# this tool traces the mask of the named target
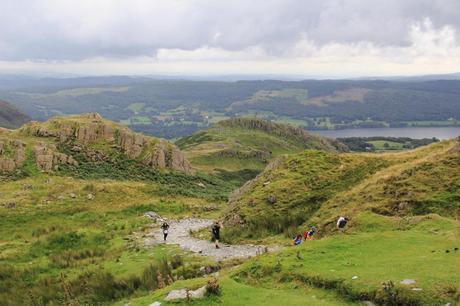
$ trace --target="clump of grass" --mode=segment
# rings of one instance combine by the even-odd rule
[[[206,285],[206,294],[207,296],[220,295],[221,293],[221,289],[217,278],[213,277],[215,278],[209,279]]]

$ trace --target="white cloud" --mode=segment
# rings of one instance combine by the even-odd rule
[[[117,1],[113,0],[44,0],[33,1],[19,0],[0,3],[0,67],[2,71],[23,72],[40,70],[86,74],[104,74],[185,73],[189,74],[266,73],[334,75],[357,75],[437,73],[460,71],[460,55],[458,39],[460,30],[460,21],[457,17],[460,5],[457,0],[392,0],[370,3],[365,0],[258,0],[251,1],[173,0],[164,1],[148,0]]]

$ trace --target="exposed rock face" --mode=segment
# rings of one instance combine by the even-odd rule
[[[97,113],[90,113],[79,116],[66,118],[52,119],[45,124],[41,124],[34,122],[25,126],[21,130],[22,134],[41,137],[51,137],[56,138],[59,143],[66,143],[70,142],[74,143],[72,151],[87,151],[91,158],[95,153],[98,157],[97,160],[105,160],[99,155],[104,154],[99,150],[93,150],[90,146],[103,143],[114,149],[118,149],[131,159],[137,159],[147,166],[157,169],[170,169],[192,174],[192,169],[190,164],[185,158],[181,151],[177,147],[165,140],[158,139],[133,132],[127,128],[115,124],[105,120]],[[40,168],[49,172],[56,164],[50,160],[55,160],[59,163],[75,164],[75,160],[69,160],[68,155],[57,155],[56,152],[52,153],[42,148],[41,151],[37,149],[38,156],[40,156]]]
[[[4,139],[4,140],[0,139],[0,171],[5,172],[10,172],[17,168],[22,166],[26,158],[25,153],[25,144],[18,140],[8,140]]]
[[[55,151],[55,148],[50,148],[44,145],[38,145],[33,147],[33,152],[36,163],[38,169],[42,171],[47,172],[54,170],[60,165],[64,164],[69,165],[76,166],[79,164],[72,158],[74,157]]]

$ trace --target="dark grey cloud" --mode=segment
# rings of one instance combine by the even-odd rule
[[[0,2],[0,60],[33,60],[79,60],[96,57],[122,57],[152,56],[160,49],[175,49],[192,50],[205,46],[235,51],[251,47],[260,47],[268,54],[283,55],[302,38],[311,41],[319,46],[333,42],[344,43],[370,42],[378,46],[404,46],[410,43],[408,35],[411,26],[428,18],[436,29],[447,25],[456,31],[457,35],[460,31],[460,0],[390,0],[380,1],[358,0],[240,0],[226,1],[204,0],[166,0],[162,1],[140,0],[123,1],[111,0],[35,0],[5,0]]]

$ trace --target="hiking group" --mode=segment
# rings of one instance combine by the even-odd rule
[[[215,221],[211,228],[212,238],[212,239],[215,245],[215,248],[219,249],[220,231],[221,227],[222,227],[219,222]],[[162,226],[161,224],[161,229],[163,234],[163,238],[164,242],[166,242],[169,230],[169,224],[165,221],[164,220]]]
[[[302,234],[297,234],[293,239],[293,245],[300,245],[304,239],[304,241],[309,240],[313,240],[313,237],[318,231],[316,226],[310,224],[308,227],[309,229]],[[222,227],[220,223],[216,221],[211,227],[212,240],[214,243],[216,249],[219,249],[220,231]],[[340,216],[337,221],[336,225],[338,232],[343,232],[345,229],[345,227],[350,219],[347,217]],[[161,226],[163,234],[163,238],[166,243],[169,229],[169,225],[165,220]]]
[[[309,229],[302,234],[297,234],[293,239],[293,245],[300,245],[302,242],[302,240],[306,241],[307,240],[313,240],[313,236],[316,234],[317,230],[316,226],[309,224],[311,225],[308,225]],[[347,224],[350,219],[347,217],[340,216],[337,221],[336,225],[337,229],[339,232],[343,232],[345,229],[346,224]]]

